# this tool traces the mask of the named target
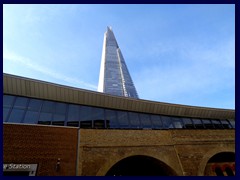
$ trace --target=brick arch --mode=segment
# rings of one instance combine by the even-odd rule
[[[150,157],[162,162],[163,163],[169,168],[170,168],[173,173],[174,176],[178,176],[182,175],[180,173],[176,173],[178,172],[166,162],[162,159],[152,154],[142,153],[128,153],[120,157],[118,156],[113,156],[109,157],[109,160],[101,167],[96,175],[99,176],[105,176],[107,173],[111,168],[112,167],[117,163],[122,160],[129,157],[136,156],[145,156]]]
[[[234,153],[235,153],[235,151],[234,147],[219,147],[215,148],[207,152],[203,157],[199,165],[198,170],[198,174],[196,175],[200,176],[204,176],[205,170],[205,168],[207,164],[210,159],[211,158],[215,155],[219,153],[227,152]]]

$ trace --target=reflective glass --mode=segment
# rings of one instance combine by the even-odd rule
[[[229,120],[229,121],[232,126],[232,128],[236,129],[235,128],[235,120]]]
[[[202,121],[200,119],[192,118],[192,120],[195,126],[195,128],[199,129],[203,129],[204,127]]]
[[[163,123],[163,127],[166,129],[170,129],[175,127],[173,126],[171,118],[167,116],[161,116],[161,119]]]
[[[160,115],[150,115],[151,117],[151,119],[153,126],[152,128],[157,129],[162,129],[163,127],[163,125]]]
[[[189,118],[182,118],[182,120],[186,129],[193,129],[194,127],[194,126],[191,119]]]
[[[3,108],[3,122],[6,122],[7,120],[8,115],[10,110],[10,108]]]
[[[206,129],[213,129],[214,127],[210,120],[211,119],[202,119],[202,121]]]
[[[13,106],[13,102],[15,98],[15,96],[8,95],[4,95],[3,98],[3,106],[5,107],[9,107]]]
[[[79,121],[80,106],[76,105],[72,105],[70,104],[68,108],[68,114],[67,121]]]
[[[80,109],[80,121],[92,120],[92,116],[91,107],[87,106],[81,106]]]
[[[115,128],[119,127],[118,124],[117,120],[117,116],[116,111],[107,109],[105,110],[106,124],[107,128]]]
[[[55,108],[55,102],[51,101],[44,101],[42,107],[41,112],[44,112],[53,113]]]
[[[20,123],[23,118],[24,114],[24,110],[20,109],[12,109],[8,122],[15,122]]]
[[[47,113],[41,112],[43,113],[40,113],[39,121],[52,121],[52,113]]]
[[[172,117],[172,120],[174,128],[183,128],[183,125],[181,119],[177,117]]]
[[[35,111],[27,111],[23,122],[26,123],[33,124],[37,124],[39,113]]]
[[[43,101],[42,100],[34,99],[30,99],[29,106],[28,104],[28,109],[32,111],[39,111],[41,107]]]
[[[95,120],[104,120],[104,109],[100,108],[92,107],[92,114],[91,112],[92,116],[92,119]]]
[[[129,119],[131,128],[141,128],[140,122],[139,119],[138,113],[132,112],[127,113],[129,114]]]
[[[146,114],[139,113],[140,120],[143,127],[144,128],[151,128],[152,126],[150,119],[150,115]]]
[[[222,129],[223,127],[220,121],[221,120],[211,120],[213,125],[214,125],[215,129]]]
[[[28,98],[22,97],[17,97],[15,103],[14,104],[14,108],[17,108],[26,109],[28,100]]]
[[[65,121],[65,113],[64,115],[60,114],[54,114],[53,117],[53,121]]]
[[[55,107],[56,105],[55,112],[57,114],[65,114],[66,113],[66,109],[67,105],[64,103],[62,103],[56,102]]]
[[[118,120],[120,128],[121,127],[129,127],[128,114],[127,112],[123,111],[117,111]]]
[[[221,120],[221,121],[223,128],[227,129],[231,128],[231,126],[227,120]]]

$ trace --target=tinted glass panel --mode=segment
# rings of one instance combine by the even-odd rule
[[[53,124],[52,125],[60,126],[64,126],[64,121],[55,121],[51,123]]]
[[[194,126],[191,119],[189,118],[182,118],[182,120],[184,124],[185,128],[189,129],[193,129],[194,127]]]
[[[80,109],[80,121],[92,120],[92,116],[91,107],[85,106],[81,106]]]
[[[139,119],[138,113],[132,112],[127,113],[129,114],[129,119],[131,127],[132,128],[141,128],[140,122]]]
[[[229,120],[229,121],[232,126],[232,128],[235,128],[235,121],[233,120]]]
[[[35,124],[37,124],[39,113],[35,111],[27,111],[24,119],[24,123]]]
[[[117,111],[118,119],[118,120],[120,127],[129,127],[128,114],[127,112],[123,111]]]
[[[183,125],[181,119],[176,117],[172,117],[172,121],[174,126],[174,128],[183,128]]]
[[[212,122],[215,128],[218,129],[222,129],[223,127],[220,121],[221,120],[212,120]]]
[[[24,110],[18,109],[13,109],[10,115],[8,122],[19,122],[17,123],[21,122],[21,121],[23,118],[24,114]]]
[[[115,128],[119,127],[118,124],[117,120],[117,116],[116,111],[112,110],[105,109],[107,110],[105,110],[106,124],[107,128]]]
[[[9,113],[10,109],[11,108],[3,108],[3,121],[6,122],[7,121],[7,117]]]
[[[202,121],[206,129],[213,129],[214,127],[210,120],[208,119],[202,119]]]
[[[151,115],[151,119],[153,126],[154,129],[162,129],[163,127],[162,120],[161,122],[161,117],[158,115]]]
[[[79,121],[79,116],[80,106],[76,105],[69,105],[68,112],[68,116],[67,120],[70,121]]]
[[[40,113],[39,121],[51,121],[52,119],[52,114],[50,113]]]
[[[65,121],[65,113],[64,115],[58,114],[54,114],[53,117],[53,121]]]
[[[104,120],[104,109],[100,108],[98,108],[92,107],[92,119],[95,120]]]
[[[58,114],[65,114],[66,112],[66,107],[67,107],[65,103],[58,103],[58,102],[54,105],[56,106],[55,113]]]
[[[13,106],[13,102],[15,98],[15,96],[5,95],[3,97],[3,106],[4,106],[8,107]]]
[[[171,118],[167,116],[161,116],[162,122],[163,122],[163,126],[165,129],[174,128],[174,126],[173,126]]]
[[[55,102],[49,101],[44,101],[42,107],[41,111],[44,112],[53,113],[55,108]]]
[[[67,122],[67,126],[78,127],[79,127],[79,121],[70,121],[72,122]]]
[[[227,120],[221,120],[221,121],[223,128],[227,129],[231,128],[231,126]]]
[[[203,129],[204,128],[203,124],[200,119],[196,119],[194,118],[192,119],[195,126],[195,128],[199,129]]]
[[[41,107],[43,101],[41,100],[34,99],[30,99],[29,106],[28,104],[28,109],[32,111],[39,111]]]
[[[150,119],[150,115],[146,114],[139,114],[140,120],[142,124],[143,128],[151,128],[152,126]]]
[[[24,97],[17,97],[14,105],[14,108],[18,108],[25,109],[26,108],[28,99]]]

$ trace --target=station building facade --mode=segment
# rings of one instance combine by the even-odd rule
[[[199,107],[157,102],[105,94],[46,82],[8,74],[3,74],[3,81],[3,167],[4,175],[53,176],[127,176],[132,175],[153,176],[230,176],[235,175],[235,110]]]

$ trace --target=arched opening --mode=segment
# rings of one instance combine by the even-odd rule
[[[106,176],[173,176],[177,174],[168,166],[164,163],[154,158],[146,156],[136,155],[138,156],[134,156],[128,157],[118,162],[110,168],[111,169],[107,172]]]
[[[206,166],[205,171],[205,175],[210,176],[234,176],[235,172],[235,154],[232,152],[221,152],[223,153],[219,153],[210,158]]]

